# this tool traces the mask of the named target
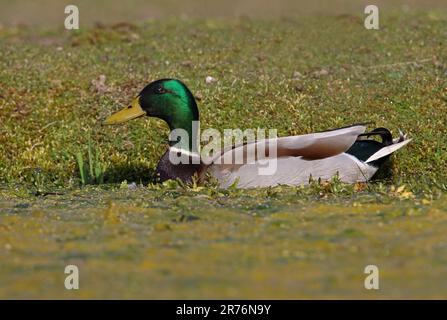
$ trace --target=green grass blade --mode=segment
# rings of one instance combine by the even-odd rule
[[[81,152],[78,152],[76,155],[77,162],[79,167],[79,171],[81,179],[82,186],[86,184],[85,170],[84,166],[83,157]]]
[[[92,152],[92,146],[91,135],[89,132],[88,139],[88,150],[89,168],[89,177],[90,183],[94,178],[94,164]]]

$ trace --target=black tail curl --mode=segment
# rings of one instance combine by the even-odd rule
[[[382,127],[379,127],[369,132],[365,133],[359,135],[359,137],[364,137],[362,136],[368,137],[376,135],[378,135],[381,137],[383,146],[388,146],[392,144],[393,144],[393,140],[391,132],[387,129]],[[358,139],[361,140],[363,139]]]

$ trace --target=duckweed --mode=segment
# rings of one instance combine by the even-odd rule
[[[445,52],[446,15],[438,12],[397,14],[381,13],[381,28],[379,32],[365,30],[359,16],[313,17],[262,19],[243,18],[167,20],[120,27],[112,25],[91,26],[72,33],[0,25],[0,298],[394,298],[446,298],[447,169],[446,135],[447,62]],[[347,185],[334,181],[295,188],[283,186],[257,190],[218,189],[212,182],[203,186],[184,186],[173,181],[154,185],[152,177],[155,164],[164,150],[168,127],[156,119],[140,119],[119,127],[100,127],[103,118],[129,102],[147,82],[161,77],[173,77],[183,79],[198,97],[203,128],[276,128],[279,135],[302,134],[365,121],[390,128],[395,134],[401,129],[414,139],[408,146],[394,155],[388,169],[369,184]],[[364,289],[364,267],[373,263],[380,268],[380,291]],[[80,290],[64,289],[64,267],[72,263],[80,268]],[[86,170],[91,177],[97,173],[99,185],[89,185]],[[96,151],[88,157],[89,134]],[[89,169],[79,172],[79,162]],[[208,75],[217,81],[206,84]]]

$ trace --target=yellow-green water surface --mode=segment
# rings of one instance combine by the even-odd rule
[[[323,190],[317,196],[304,194],[297,189],[282,187],[261,191],[238,192],[215,192],[171,186],[159,188],[138,186],[135,190],[119,188],[104,190],[95,188],[33,198],[4,197],[0,204],[0,298],[288,298],[447,298],[447,198],[442,194],[434,200],[413,198],[402,190],[396,195],[362,192],[349,195],[336,195]],[[380,290],[364,289],[364,268],[371,264],[379,267]],[[66,290],[64,268],[71,264],[78,266],[80,274],[80,290]]]

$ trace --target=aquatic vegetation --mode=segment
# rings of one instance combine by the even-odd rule
[[[141,88],[141,84],[167,76],[182,79],[195,94],[201,111],[203,128],[276,128],[279,136],[310,133],[355,123],[362,119],[370,119],[377,126],[386,126],[396,135],[399,128],[414,139],[409,147],[394,157],[398,164],[390,167],[388,178],[398,182],[417,185],[421,188],[446,185],[447,160],[445,127],[446,65],[440,38],[445,28],[443,15],[432,19],[425,14],[397,16],[382,15],[387,28],[376,34],[358,26],[356,20],[334,17],[323,20],[308,17],[270,21],[239,19],[209,23],[201,20],[165,21],[127,28],[108,26],[86,28],[62,38],[54,31],[51,35],[58,44],[41,46],[39,30],[20,29],[15,33],[8,33],[5,27],[1,39],[0,112],[0,181],[4,183],[31,183],[34,170],[39,169],[47,187],[57,187],[78,184],[79,164],[74,155],[88,144],[87,132],[91,132],[92,141],[104,157],[100,159],[107,168],[103,176],[104,182],[119,183],[123,180],[148,183],[157,161],[165,150],[166,124],[154,119],[140,119],[120,127],[103,127],[99,125],[108,115],[131,101]],[[134,33],[139,36],[123,45],[122,37],[117,35]],[[215,83],[207,84],[205,78],[210,75],[218,79]],[[414,31],[406,28],[410,20],[418,26]],[[213,51],[203,53],[209,43],[213,43]],[[408,47],[408,39],[420,44]],[[102,79],[100,91],[94,83]],[[82,149],[86,166],[88,155]],[[23,40],[35,36],[36,42]],[[159,36],[164,41],[152,41]]]
[[[445,14],[437,12],[398,15],[382,14],[380,32],[365,31],[358,16],[280,18],[274,19],[168,20],[121,27],[111,25],[93,26],[70,34],[33,28],[0,26],[0,298],[427,298],[446,298],[445,282],[447,215],[447,136],[446,132],[447,62],[445,55]],[[392,158],[388,170],[370,182],[346,185],[335,178],[330,182],[312,181],[309,186],[241,190],[236,188],[220,189],[212,178],[204,185],[168,181],[159,185],[152,180],[156,163],[165,150],[167,126],[160,121],[143,119],[118,127],[100,127],[105,117],[135,97],[142,83],[167,76],[182,79],[194,91],[203,115],[203,127],[276,128],[279,136],[308,133],[346,125],[366,118],[397,133],[400,128],[415,140]],[[381,273],[381,290],[373,292],[363,289],[364,266],[377,263]],[[68,291],[63,288],[64,268],[69,264],[80,266],[81,282],[79,291]]]
[[[447,225],[447,197],[402,199],[395,193],[398,188],[390,188],[384,193],[369,192],[343,193],[341,185],[323,186],[317,195],[307,189],[279,187],[262,190],[196,190],[171,183],[165,185],[105,188],[87,185],[81,190],[68,191],[60,195],[4,199],[0,201],[0,258],[2,262],[0,297],[47,298],[248,298],[329,298],[333,297],[356,298],[442,298],[447,294],[444,284],[446,248],[443,244]],[[370,264],[378,264],[381,274],[381,290],[372,293],[363,288],[363,268]],[[80,267],[81,282],[79,291],[66,291],[63,285],[64,269],[69,263]]]
[[[98,146],[93,152],[92,140],[90,134],[88,136],[88,167],[84,162],[83,155],[81,151],[76,153],[76,158],[78,165],[80,177],[82,185],[95,183],[100,184],[104,182],[104,173],[106,169],[106,165],[101,162],[99,157],[100,150]]]

